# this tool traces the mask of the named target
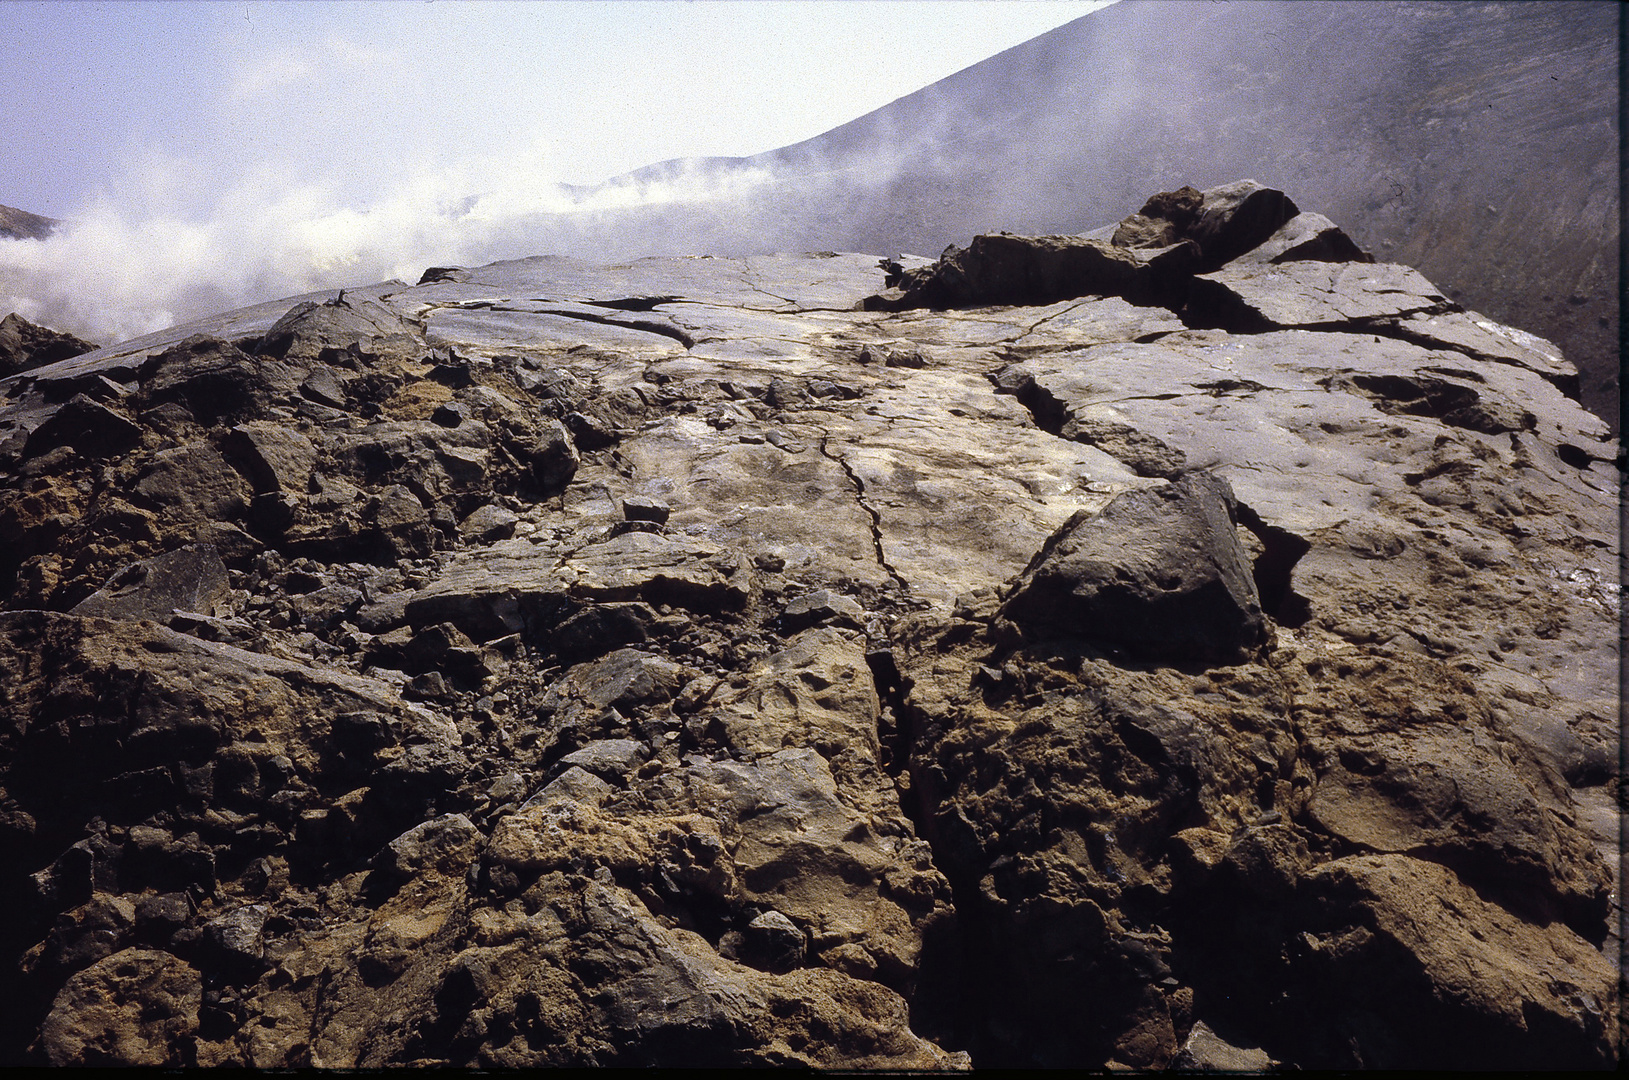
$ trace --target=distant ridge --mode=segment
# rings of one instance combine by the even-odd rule
[[[1465,306],[1554,340],[1581,370],[1584,404],[1616,425],[1618,341],[1617,5],[1585,2],[1467,4],[1454,0],[1264,3],[1123,0],[981,62],[810,140],[747,158],[686,159],[649,166],[603,185],[636,188],[686,175],[704,196],[628,211],[662,252],[705,251],[721,254],[828,249],[931,255],[978,232],[1072,233],[1133,212],[1146,192],[1254,176],[1354,227],[1354,239],[1379,258],[1416,265]],[[775,178],[743,197],[721,198],[730,178],[752,172]]]
[[[0,205],[0,238],[43,240],[52,234],[59,223],[59,220],[38,215],[13,207]]]

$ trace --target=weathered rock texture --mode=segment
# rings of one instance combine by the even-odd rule
[[[849,255],[651,259],[609,268],[540,257],[249,309],[25,372],[0,382],[0,860],[3,1058],[10,1063],[291,1066],[772,1065],[929,1069],[993,1066],[1610,1067],[1616,1060],[1616,474],[1606,428],[1567,395],[1575,373],[1549,344],[1462,310],[1408,268],[1371,262],[1335,227],[1256,184],[1166,193],[1092,238],[981,238],[935,264]]]

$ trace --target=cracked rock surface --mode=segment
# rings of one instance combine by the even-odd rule
[[[935,263],[845,254],[647,259],[609,268],[544,256],[262,305],[28,370],[0,381],[0,852],[1,1058],[16,1063],[252,1066],[798,1065],[836,1068],[1097,1067],[1608,1067],[1617,1061],[1617,451],[1553,346],[1455,307],[1412,269],[1369,261],[1334,225],[1249,182],[1166,194],[1089,237],[979,239]]]

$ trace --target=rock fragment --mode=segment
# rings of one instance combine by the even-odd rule
[[[1183,451],[1172,447],[1156,437],[1138,431],[1128,425],[1107,421],[1072,418],[1062,424],[1058,435],[1099,448],[1124,463],[1140,476],[1177,479],[1186,468],[1186,456]]]
[[[255,421],[233,427],[227,443],[248,462],[249,474],[258,492],[284,492],[301,495],[306,492],[318,457],[318,451],[310,439],[300,432],[284,425],[263,421]]]
[[[1171,1069],[1186,1071],[1247,1073],[1259,1073],[1267,1071],[1273,1064],[1272,1058],[1258,1047],[1241,1047],[1228,1042],[1201,1020],[1194,1025],[1180,1052],[1171,1064]]]
[[[1144,296],[1146,292],[1141,262],[1125,251],[1103,241],[1064,236],[1028,237],[998,234],[976,236],[965,250],[953,247],[933,267],[907,278],[897,298],[876,297],[866,301],[871,310],[902,310],[914,307],[947,308],[1007,304],[1043,305],[1065,298],[1088,295]]]
[[[1192,240],[1201,249],[1205,266],[1220,266],[1250,251],[1269,239],[1300,212],[1294,203],[1284,192],[1264,186],[1253,180],[1244,180],[1207,189],[1203,192],[1192,224],[1180,230],[1183,238]]]
[[[505,507],[492,504],[486,504],[479,507],[460,522],[458,528],[460,535],[471,541],[488,544],[508,539],[514,535],[520,520],[518,515]]]
[[[1098,514],[1078,513],[1052,536],[1013,587],[1001,614],[1033,635],[1085,639],[1139,658],[1238,662],[1265,642],[1268,628],[1237,535],[1233,494],[1225,480],[1202,474],[1188,474],[1165,486],[1120,495]]]
[[[671,513],[671,508],[662,500],[648,496],[626,496],[622,501],[624,519],[631,521],[646,521],[662,524],[667,521]]]
[[[36,457],[58,447],[69,447],[89,457],[102,458],[117,455],[132,448],[140,440],[141,428],[120,412],[82,393],[75,395],[30,434],[23,454],[25,458]]]
[[[1373,256],[1364,251],[1337,225],[1321,214],[1301,213],[1291,218],[1263,242],[1238,256],[1233,261],[1242,265],[1259,263],[1278,264],[1297,261],[1348,262],[1371,263],[1375,261]]]
[[[863,629],[864,609],[852,598],[825,590],[815,590],[788,603],[779,617],[778,623],[783,633],[793,634],[810,627],[824,624],[846,626],[855,629]]]
[[[227,570],[213,545],[187,545],[168,554],[132,564],[121,569],[99,590],[75,606],[72,613],[83,616],[119,619],[164,619],[174,610],[211,614],[215,603],[228,589]]]

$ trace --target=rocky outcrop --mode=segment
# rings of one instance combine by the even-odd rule
[[[777,1065],[875,1069],[1027,1067],[1608,1067],[1616,1061],[1616,474],[1607,430],[1566,394],[1570,366],[1546,343],[1459,309],[1408,268],[1366,261],[1335,226],[1255,183],[1167,193],[1091,238],[986,238],[937,262],[899,260],[880,304],[875,256],[649,259],[609,269],[538,257],[241,311],[24,372],[0,383],[0,889],[5,898],[0,1055],[13,1063],[255,1066]]]
[[[73,335],[52,330],[31,323],[12,312],[0,321],[0,377],[13,375],[91,351],[98,347]]]
[[[1188,325],[1226,325],[1234,329],[1262,329],[1270,325],[1353,322],[1371,313],[1397,314],[1398,303],[1390,295],[1431,290],[1431,285],[1408,267],[1378,268],[1346,283],[1344,269],[1333,281],[1313,284],[1304,293],[1282,280],[1259,281],[1265,268],[1291,262],[1374,263],[1339,227],[1318,214],[1302,214],[1284,193],[1249,179],[1200,192],[1190,187],[1157,195],[1118,225],[1080,236],[1025,237],[1005,234],[977,236],[965,251],[952,244],[934,264],[907,268],[899,262],[885,262],[887,291],[864,300],[867,310],[898,311],[920,307],[936,309],[990,305],[1041,305],[1088,295],[1119,296],[1139,305],[1160,305],[1183,312]],[[1434,296],[1408,313],[1448,305],[1444,297]],[[1267,313],[1251,306],[1250,296],[1267,306]]]

